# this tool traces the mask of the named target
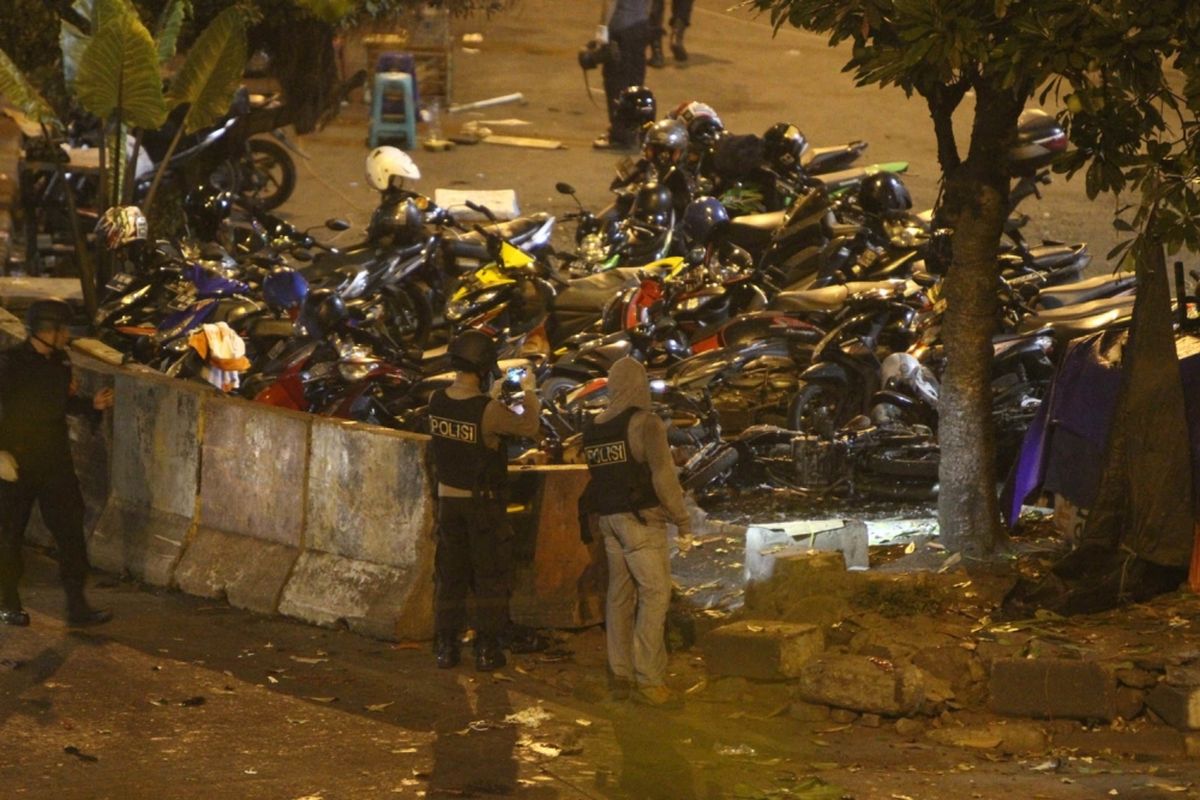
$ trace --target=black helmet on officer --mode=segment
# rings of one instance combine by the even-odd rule
[[[69,325],[74,313],[69,304],[60,298],[45,298],[32,303],[26,311],[26,325],[30,337],[37,340],[46,346],[58,350],[64,349],[69,339]]]
[[[450,343],[447,351],[454,369],[461,372],[466,372],[476,375],[480,378],[481,386],[485,386],[499,374],[496,345],[491,337],[479,330],[471,329],[456,336]]]
[[[882,218],[888,217],[912,208],[912,200],[909,192],[897,174],[890,172],[880,172],[864,180],[858,190],[858,201],[860,209],[867,215]]]

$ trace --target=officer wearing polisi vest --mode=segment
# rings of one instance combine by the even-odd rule
[[[23,571],[22,548],[24,534],[35,502],[57,546],[61,580],[67,596],[67,622],[74,627],[104,623],[112,617],[109,611],[91,607],[83,593],[89,568],[84,535],[84,505],[70,452],[67,415],[81,415],[96,418],[114,403],[112,389],[104,389],[88,400],[77,395],[67,348],[72,310],[63,300],[47,299],[34,302],[27,311],[28,338],[24,344],[0,354],[0,625],[27,626],[31,618],[22,607],[18,586]]]
[[[649,384],[642,363],[627,357],[615,362],[608,375],[610,406],[583,429],[583,449],[591,478],[580,501],[581,521],[585,541],[590,541],[593,531],[604,538],[610,580],[606,601],[606,631],[608,660],[614,683],[614,697],[630,697],[653,706],[676,705],[677,697],[664,685],[667,662],[664,634],[671,589],[667,522],[676,524],[682,550],[691,542],[691,525],[662,420],[651,411]]]
[[[533,438],[540,429],[540,410],[534,376],[527,371],[521,378],[522,410],[518,415],[486,391],[500,388],[495,344],[488,335],[474,330],[464,332],[452,341],[447,350],[457,374],[452,386],[434,393],[429,402],[429,422],[438,488],[438,519],[435,564],[435,651],[438,668],[450,668],[460,663],[459,640],[466,623],[466,596],[473,589],[475,610],[475,654],[477,671],[492,671],[507,663],[499,639],[508,624],[507,546],[508,532],[505,489],[507,462],[502,436]]]

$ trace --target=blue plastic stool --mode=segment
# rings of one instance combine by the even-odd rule
[[[375,67],[375,73],[401,72],[414,76],[413,95],[413,104],[415,108],[420,108],[420,87],[416,78],[417,74],[415,57],[411,52],[386,51],[379,54]]]
[[[417,112],[414,100],[414,81],[411,74],[395,72],[376,73],[372,95],[372,108],[369,138],[369,147],[376,148],[381,138],[402,138],[407,148],[415,147],[417,142],[416,133]]]

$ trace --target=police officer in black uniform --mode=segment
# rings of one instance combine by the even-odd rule
[[[84,504],[70,454],[67,414],[97,416],[114,402],[111,388],[102,390],[89,400],[76,395],[67,348],[71,308],[59,299],[36,301],[27,312],[28,340],[17,348],[0,354],[0,624],[26,626],[31,620],[22,607],[17,587],[23,571],[22,546],[25,531],[35,502],[58,547],[61,579],[67,595],[67,621],[75,627],[108,622],[112,613],[91,607],[83,594],[88,565],[83,526]]]
[[[459,640],[466,621],[466,596],[472,590],[475,604],[475,654],[477,671],[492,671],[507,663],[499,638],[508,628],[508,528],[505,490],[507,463],[502,436],[535,437],[540,427],[540,409],[534,376],[527,372],[521,377],[522,411],[519,415],[485,392],[491,387],[500,388],[495,343],[483,332],[471,330],[457,336],[447,349],[457,374],[454,384],[433,394],[428,407],[433,456],[438,483],[437,549],[435,559],[435,651],[438,668],[449,668],[459,664]]]

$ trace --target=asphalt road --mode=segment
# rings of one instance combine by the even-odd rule
[[[568,212],[574,203],[553,190],[557,180],[575,184],[585,204],[594,209],[605,206],[616,157],[592,150],[589,142],[606,127],[599,72],[589,73],[590,96],[574,55],[592,32],[596,3],[523,0],[509,13],[455,23],[455,33],[478,32],[484,37],[476,52],[456,51],[452,101],[457,104],[521,91],[525,103],[444,116],[444,129],[452,132],[467,121],[521,120],[530,124],[517,126],[487,125],[495,132],[560,139],[567,149],[550,151],[487,145],[461,146],[447,153],[413,152],[424,174],[416,188],[431,195],[437,187],[464,189],[515,189],[523,211]],[[698,0],[687,39],[692,58],[648,73],[647,81],[658,97],[660,111],[694,98],[713,104],[732,133],[760,133],[777,121],[795,122],[816,146],[862,139],[870,142],[866,162],[909,161],[910,167],[905,179],[919,208],[933,206],[939,179],[931,121],[921,98],[908,99],[900,89],[856,88],[851,76],[840,71],[849,55],[849,47],[829,48],[823,38],[786,28],[773,35],[768,20],[730,6],[729,0]],[[342,234],[339,241],[350,242],[360,233],[377,201],[362,179],[367,130],[366,106],[355,102],[324,132],[302,138],[301,145],[312,157],[300,165],[301,180],[297,196],[285,209],[307,225],[334,215],[348,217],[359,229]],[[1029,238],[1088,242],[1096,257],[1093,270],[1104,270],[1103,257],[1118,239],[1110,223],[1115,204],[1111,199],[1086,200],[1082,178],[1069,182],[1057,175],[1041,201],[1030,200],[1021,210],[1030,215]],[[955,121],[961,147],[968,142],[973,104],[968,96]],[[365,63],[363,51],[351,46],[346,63],[352,71]]]

